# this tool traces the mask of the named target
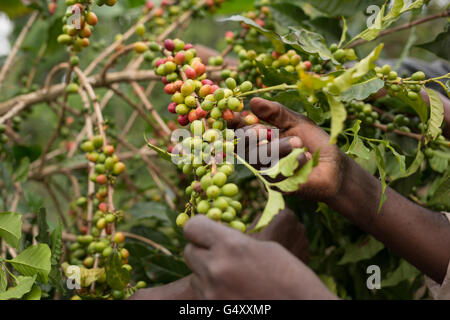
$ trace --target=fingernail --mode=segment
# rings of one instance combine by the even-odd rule
[[[303,144],[302,145],[302,140],[298,137],[294,137],[289,140],[290,145],[294,148],[301,148]]]
[[[308,161],[312,159],[312,154],[309,152],[305,152],[305,156]]]

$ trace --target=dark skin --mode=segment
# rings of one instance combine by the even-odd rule
[[[255,242],[265,242],[270,241],[278,244],[290,252],[290,255],[301,261],[307,263],[309,259],[308,252],[308,241],[306,237],[305,228],[298,220],[292,211],[288,210],[284,210],[278,214],[270,225],[262,231],[258,233],[254,233],[249,237],[245,237],[245,240],[251,240]],[[155,288],[143,289],[138,291],[129,299],[134,300],[194,300],[198,298],[191,284],[194,276],[189,276],[169,284]]]
[[[307,184],[300,187],[297,193],[300,197],[324,202],[365,231],[373,235],[396,253],[403,257],[440,284],[445,277],[450,257],[450,224],[445,216],[414,204],[389,187],[386,193],[387,199],[380,213],[377,213],[381,192],[381,183],[336,147],[329,144],[329,136],[307,118],[273,102],[255,98],[250,103],[251,109],[261,120],[267,122],[281,130],[281,139],[292,141],[291,145],[280,143],[282,154],[286,154],[295,147],[307,147],[311,153],[321,150],[319,164],[313,171]],[[192,285],[199,298],[239,298],[257,297],[260,289],[272,288],[269,295],[271,299],[308,298],[318,299],[331,298],[328,290],[318,284],[318,279],[306,266],[290,261],[286,256],[290,254],[269,244],[247,245],[254,252],[248,253],[252,260],[248,260],[234,252],[242,239],[233,233],[213,227],[214,223],[199,217],[190,221],[185,228],[185,233],[191,244],[186,248],[185,256],[194,273]],[[248,270],[257,265],[258,272],[242,275],[240,270]],[[257,132],[264,130],[264,126],[257,125],[245,128]],[[237,115],[231,125],[238,127],[244,123]],[[211,244],[210,239],[221,238],[220,244]],[[239,285],[232,290],[232,285],[237,283],[232,277],[239,278]],[[274,273],[275,268],[281,268],[278,273]],[[249,286],[245,279],[254,285]]]

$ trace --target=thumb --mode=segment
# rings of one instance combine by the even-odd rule
[[[253,98],[250,102],[250,106],[251,110],[259,119],[272,125],[280,129],[289,129],[297,125],[300,119],[298,114],[295,113],[279,103],[259,98]]]

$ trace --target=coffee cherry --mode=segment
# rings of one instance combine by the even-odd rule
[[[70,83],[66,88],[66,92],[69,94],[74,94],[78,93],[79,89],[79,86],[75,83]]]
[[[147,287],[147,283],[144,281],[140,281],[136,284],[136,288],[139,289],[143,289]]]
[[[232,228],[242,232],[244,233],[246,230],[246,228],[245,224],[240,221],[236,220],[230,223],[230,227],[232,227]]]
[[[207,197],[210,199],[214,199],[218,197],[220,194],[220,188],[215,185],[209,186],[206,190]]]
[[[100,211],[104,213],[108,212],[108,206],[107,204],[102,202],[103,203],[100,203],[98,207]]]
[[[240,85],[240,88],[239,86],[241,92],[244,93],[251,91],[253,87],[253,85],[250,81],[246,81]]]
[[[125,296],[125,294],[123,290],[112,290],[111,294],[115,300],[120,300],[124,298]],[[114,0],[114,2],[116,1],[118,0]],[[109,1],[111,0],[106,0]]]
[[[106,145],[108,146],[105,146],[103,151],[105,155],[109,155],[110,156],[114,154],[115,150],[114,146],[110,145]]]
[[[102,256],[104,257],[108,257],[113,253],[113,249],[110,247],[105,248],[102,252]]]
[[[87,268],[91,268],[94,264],[94,258],[92,257],[88,257],[83,260],[83,265]]]
[[[118,175],[119,175],[125,171],[126,169],[126,167],[124,163],[120,162],[117,163],[116,162],[113,168],[113,174],[117,176]]]
[[[235,184],[229,183],[231,184],[227,184],[222,187],[222,191],[223,195],[231,198],[238,194],[238,188]]]
[[[188,114],[187,116],[187,114],[183,115],[179,115],[177,120],[178,122],[181,126],[185,126],[189,124]]]
[[[425,80],[426,76],[424,72],[420,71],[415,73],[414,73],[411,78],[414,81],[421,81]]]
[[[213,184],[219,187],[221,187],[225,185],[227,180],[227,176],[226,174],[222,172],[219,172],[215,174],[212,179]]]
[[[241,101],[238,99],[234,97],[230,98],[229,97],[228,103],[227,105],[230,110],[234,111],[238,110],[241,104]]]
[[[101,185],[105,185],[107,182],[108,181],[106,176],[102,174],[100,175],[98,175],[96,179],[96,182]]]
[[[88,141],[84,142],[81,146],[81,150],[85,152],[92,152],[96,149],[95,148],[94,144],[90,141]]]
[[[416,100],[418,100],[419,96],[416,92],[410,91],[408,91],[407,94],[408,98],[415,101]]]
[[[125,238],[124,234],[121,232],[117,232],[114,236],[113,240],[116,244],[120,244],[124,242]]]
[[[184,226],[188,221],[190,218],[186,213],[182,213],[179,215],[178,216],[176,220],[176,223],[178,227],[184,227]]]
[[[213,208],[209,210],[207,214],[207,217],[213,220],[220,221],[222,217],[222,211],[220,209],[216,208]]]
[[[333,56],[337,61],[341,61],[345,58],[346,54],[346,53],[344,49],[339,49],[335,52],[334,52]]]
[[[169,39],[167,39],[166,41],[165,39],[164,45],[165,49],[169,51],[174,51],[175,49],[175,44],[173,40]]]

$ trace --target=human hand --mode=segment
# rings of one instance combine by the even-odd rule
[[[279,144],[280,158],[286,156],[295,148],[301,148],[306,147],[308,151],[299,157],[300,166],[304,165],[308,160],[312,158],[312,154],[320,150],[320,156],[318,166],[314,168],[310,175],[307,183],[299,186],[298,194],[308,199],[326,202],[331,199],[337,196],[340,189],[345,167],[344,164],[348,158],[342,153],[336,145],[330,145],[330,136],[308,118],[300,114],[294,112],[278,103],[258,98],[253,98],[250,103],[251,111],[261,120],[268,123],[276,128],[280,130]],[[234,129],[241,128],[245,130],[252,130],[257,137],[267,137],[261,132],[266,131],[271,127],[260,124],[249,126],[245,126],[245,122],[238,113],[235,113],[234,119],[228,123]],[[271,149],[270,144],[259,146]]]
[[[210,220],[203,216],[197,216],[187,223],[184,230],[185,235],[190,242],[185,249],[185,260],[193,272],[191,279],[191,285],[199,299],[259,299],[263,300],[290,299],[332,299],[336,298],[310,269],[280,245],[274,242],[257,241],[233,229],[224,226]]]

